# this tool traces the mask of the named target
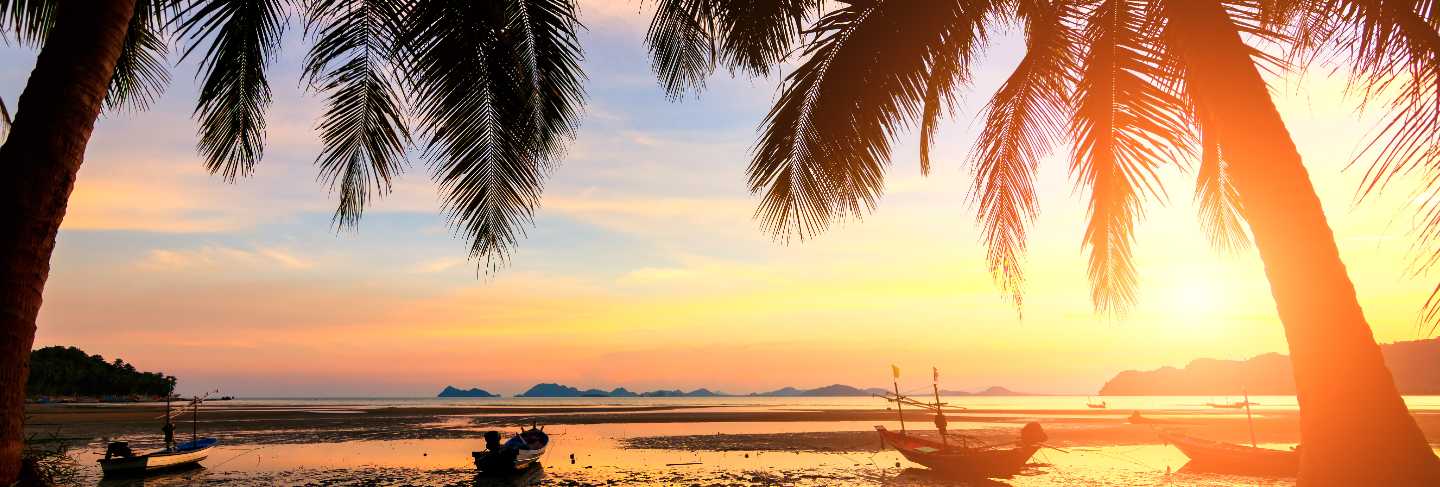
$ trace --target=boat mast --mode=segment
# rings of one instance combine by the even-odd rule
[[[946,437],[946,428],[947,422],[943,414],[942,404],[940,400],[940,396],[938,390],[938,368],[932,367],[933,375],[932,388],[934,392],[935,402],[935,412],[936,416],[935,421],[939,435],[942,441],[942,445],[948,447],[948,441]]]
[[[1250,401],[1248,398],[1248,390],[1242,389],[1242,393],[1244,394],[1245,407],[1249,429],[1252,447],[1257,447],[1251,412]]]
[[[906,434],[905,423],[903,417],[903,410],[901,401],[898,400],[901,396],[898,386],[898,378],[900,374],[900,371],[898,367],[892,364],[892,371],[894,388],[897,400],[896,405],[896,409],[899,416],[900,423],[902,434]]]
[[[193,446],[198,439],[198,410],[200,402],[200,397],[196,395],[192,404],[192,444]]]

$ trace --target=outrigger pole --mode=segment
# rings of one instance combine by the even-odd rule
[[[1253,425],[1253,419],[1252,419],[1250,402],[1248,398],[1248,390],[1242,388],[1242,392],[1244,395],[1245,407],[1251,440],[1253,448],[1257,447],[1255,433]]]
[[[902,402],[898,400],[902,397],[898,387],[898,378],[900,374],[899,368],[892,364],[892,371],[894,388],[897,399],[896,404],[897,413],[899,417],[902,434],[906,433],[905,423],[903,416]]]

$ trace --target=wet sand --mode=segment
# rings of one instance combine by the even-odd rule
[[[479,434],[489,429],[510,430],[534,420],[555,437],[536,482],[545,485],[777,485],[957,485],[914,467],[892,450],[882,450],[872,425],[898,429],[894,411],[882,409],[803,409],[707,406],[461,407],[402,407],[346,408],[320,404],[295,407],[220,406],[203,409],[198,426],[201,435],[220,437],[222,445],[202,469],[135,482],[107,482],[102,485],[187,485],[197,482],[253,485],[477,485],[468,453],[480,447]],[[1216,440],[1249,443],[1249,430],[1243,411],[1143,411],[1155,424],[1130,424],[1128,411],[1092,410],[971,410],[947,413],[951,428],[987,445],[1013,441],[1024,422],[1041,422],[1054,449],[1041,450],[1025,474],[997,485],[1038,486],[1107,483],[1113,485],[1291,485],[1291,480],[1242,478],[1183,472],[1185,457],[1156,438],[1155,427],[1187,431]],[[31,405],[28,432],[65,440],[92,484],[99,476],[94,464],[108,438],[123,438],[141,452],[161,445],[157,422],[164,405],[71,405]],[[1253,419],[1257,442],[1283,448],[1298,440],[1298,415],[1291,410],[1257,413]],[[1440,413],[1415,413],[1432,442],[1440,442]],[[911,431],[934,431],[927,416],[912,412],[905,415]],[[181,421],[176,437],[187,438],[190,424]]]

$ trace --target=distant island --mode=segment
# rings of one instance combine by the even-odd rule
[[[607,391],[602,389],[584,389],[553,383],[539,383],[514,397],[734,397],[739,396],[705,388],[688,391],[678,390],[659,390],[637,393],[628,390],[622,387]],[[833,384],[826,386],[809,389],[801,389],[794,387],[786,387],[772,391],[749,393],[750,397],[824,397],[869,396],[886,393],[890,390],[883,388],[861,388],[840,384]],[[942,395],[952,396],[969,395],[1029,395],[1014,392],[1000,386],[995,386],[976,392],[941,390]]]
[[[119,357],[110,362],[100,355],[90,355],[75,347],[52,346],[31,351],[30,368],[26,388],[27,397],[38,402],[86,400],[119,401],[161,400],[173,394],[177,378],[158,372],[143,372]]]
[[[888,390],[881,388],[871,388],[863,389],[841,384],[833,384],[828,386],[811,389],[803,390],[792,387],[786,387],[777,390],[750,394],[752,396],[765,396],[769,397],[776,396],[816,396],[820,397],[829,396],[868,396],[884,393]]]
[[[1146,371],[1127,370],[1110,379],[1099,391],[1100,395],[1238,395],[1243,391],[1253,395],[1294,395],[1296,390],[1293,379],[1293,370],[1288,356],[1276,353],[1267,353],[1241,361],[1203,358],[1192,361],[1183,368],[1167,367]],[[1440,394],[1440,338],[1397,342],[1380,346],[1386,363],[1402,394],[1421,395]]]
[[[525,392],[515,395],[515,397],[694,397],[727,396],[729,395],[702,388],[687,392],[679,390],[660,390],[640,393],[636,393],[621,387],[608,391],[600,389],[581,389],[554,383],[541,383],[533,386]]]
[[[445,398],[478,398],[501,397],[497,394],[494,394],[479,388],[473,388],[466,390],[460,389],[453,386],[446,386],[436,397]]]

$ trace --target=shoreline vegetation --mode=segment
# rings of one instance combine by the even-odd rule
[[[30,368],[26,385],[26,402],[128,402],[161,401],[174,394],[177,378],[160,372],[140,371],[133,365],[118,357],[111,361],[98,354],[91,355],[75,347],[52,346],[30,351]]]

